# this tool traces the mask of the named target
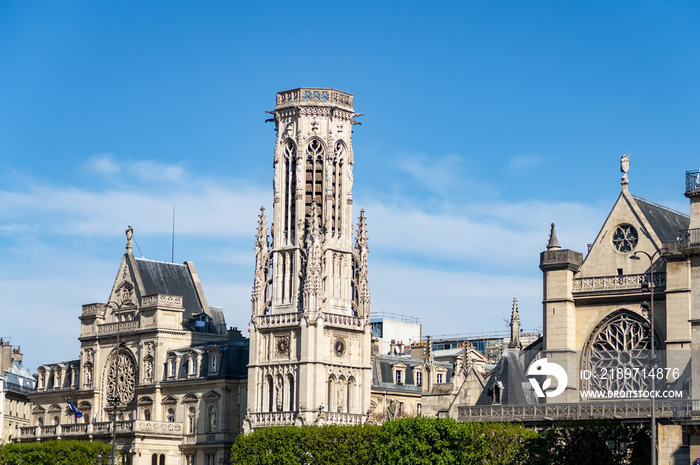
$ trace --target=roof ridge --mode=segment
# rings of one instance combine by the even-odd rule
[[[644,202],[648,204],[662,209],[687,218],[690,218],[690,216],[686,214],[660,204],[656,203],[635,195],[631,195],[635,200]]]
[[[182,266],[186,266],[185,264],[179,263],[168,262],[157,260],[147,259],[143,257],[139,258],[135,258],[135,260],[140,261],[150,262],[171,265]]]

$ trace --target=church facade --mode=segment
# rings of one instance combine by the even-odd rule
[[[246,431],[271,425],[358,424],[366,420],[370,404],[371,364],[369,308],[370,302],[367,267],[367,232],[364,213],[360,214],[357,230],[353,229],[352,216],[353,153],[352,129],[358,114],[354,112],[352,95],[331,89],[300,88],[278,93],[276,108],[272,111],[277,133],[274,156],[274,199],[272,225],[268,233],[265,211],[261,210],[255,247],[256,257],[250,331],[250,358],[248,368],[248,413],[245,423]]]

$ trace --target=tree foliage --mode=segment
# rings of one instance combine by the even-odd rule
[[[111,452],[111,446],[105,443],[72,440],[60,441],[52,441],[29,443],[11,443],[0,446],[0,465],[96,465],[98,461],[98,455],[102,453],[104,465]]]

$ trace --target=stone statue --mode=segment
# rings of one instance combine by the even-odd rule
[[[343,408],[343,391],[344,391],[343,387],[343,383],[339,381],[337,384],[337,410],[338,412],[342,412]]]
[[[129,225],[125,232],[126,234],[127,239],[127,243],[126,247],[128,250],[132,249],[133,245],[133,239],[132,241],[133,235],[133,229],[131,225]]]
[[[84,368],[85,374],[85,384],[87,385],[91,385],[92,383],[92,367],[87,366]]]
[[[627,155],[622,154],[620,161],[620,169],[623,174],[621,181],[623,187],[623,191],[627,189],[628,179],[627,172],[630,167],[630,160],[631,152]]]
[[[144,366],[145,364],[145,370],[144,368],[145,374],[145,378],[148,379],[152,379],[153,375],[153,362],[150,360],[146,360]]]
[[[283,407],[283,403],[282,392],[283,384],[282,379],[278,377],[275,389],[276,405],[277,412],[278,411],[282,411]]]
[[[621,157],[620,162],[620,168],[622,173],[626,176],[626,174],[630,167],[630,159],[631,153],[630,151],[628,155],[623,154]]]

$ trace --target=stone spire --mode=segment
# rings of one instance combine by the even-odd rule
[[[355,279],[358,287],[357,291],[357,301],[353,303],[355,310],[356,316],[365,317],[369,315],[370,295],[368,280],[368,269],[367,256],[369,251],[368,244],[366,221],[364,210],[361,210],[358,225],[356,241],[354,253],[356,258],[357,266],[355,272]]]
[[[269,244],[266,223],[265,209],[261,206],[259,218],[255,245],[256,255],[254,283],[252,294],[253,314],[258,315],[264,314],[265,310],[264,306],[265,302],[264,296],[268,270],[268,256]]]
[[[630,161],[631,151],[628,155],[622,154],[620,161],[620,170],[623,174],[621,181],[622,191],[627,191],[629,182],[628,178],[627,173],[630,167]]]
[[[551,229],[550,234],[549,241],[547,245],[547,250],[557,249],[561,248],[556,235],[555,228],[555,224],[551,222]]]
[[[511,333],[510,342],[507,348],[521,348],[521,343],[519,338],[520,330],[520,320],[518,310],[517,299],[515,296],[513,299],[511,319],[510,321]]]

